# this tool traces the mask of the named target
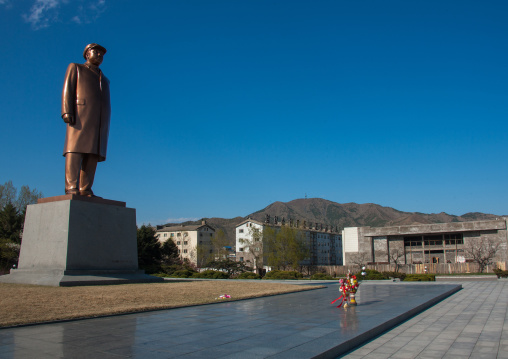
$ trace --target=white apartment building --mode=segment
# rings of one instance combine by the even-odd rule
[[[297,222],[297,228],[304,233],[305,239],[310,251],[310,257],[306,260],[302,261],[302,265],[322,266],[331,265],[342,265],[342,235],[330,229],[315,224],[314,228],[305,228],[307,222],[303,222],[305,227],[301,227],[299,222]],[[236,260],[248,262],[250,266],[256,267],[256,260],[263,260],[263,269],[268,270],[272,269],[266,265],[266,259],[262,256],[263,244],[262,240],[258,242],[252,237],[253,229],[257,229],[261,235],[266,227],[280,228],[282,224],[269,224],[251,219],[247,219],[236,226]]]
[[[242,262],[249,262],[252,266],[256,266],[256,261],[254,253],[262,252],[262,242],[258,243],[257,244],[255,239],[252,237],[253,229],[257,229],[262,235],[264,227],[264,224],[258,221],[250,219],[242,222],[236,227],[236,260]]]
[[[201,225],[182,225],[158,228],[157,231],[157,238],[162,244],[168,240],[172,240],[178,248],[180,257],[183,259],[187,259],[192,263],[199,267],[205,264],[204,262],[209,258],[209,254],[212,253],[212,249],[211,240],[215,233],[215,229],[210,226],[203,220]]]

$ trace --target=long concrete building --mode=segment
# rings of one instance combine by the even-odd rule
[[[470,260],[464,248],[474,242],[491,241],[501,243],[494,261],[506,267],[508,234],[507,227],[507,218],[501,217],[496,220],[409,225],[382,227],[346,227],[343,231],[343,256],[345,265],[355,264],[355,256],[362,254],[366,256],[369,263],[376,264],[388,264],[394,261],[388,256],[395,251],[401,253],[401,264],[447,263],[458,263]]]
[[[263,238],[263,232],[266,227],[274,228],[276,231],[280,230],[281,226],[286,225],[297,229],[302,234],[304,242],[309,251],[309,257],[300,262],[302,266],[319,266],[342,265],[342,236],[336,229],[316,223],[312,224],[305,221],[290,222],[283,224],[275,219],[275,223],[260,222],[249,218],[236,226],[236,260],[248,263],[251,266],[258,268],[262,267],[265,272],[273,269],[268,265],[267,254],[262,250],[265,245]],[[259,232],[259,238],[253,238],[253,228]]]

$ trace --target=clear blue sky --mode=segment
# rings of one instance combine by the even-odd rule
[[[98,196],[123,201],[137,210],[138,223],[160,224],[181,219],[245,216],[274,202],[314,196],[337,202],[375,203],[405,211],[460,214],[474,211],[508,215],[507,166],[508,123],[508,1],[306,0],[171,0],[165,1],[111,0],[0,0],[0,41],[3,59],[0,63],[0,184],[11,179],[16,187],[27,185],[53,197],[64,193],[64,159],[62,155],[65,127],[60,117],[61,93],[66,66],[71,62],[83,63],[82,52],[86,44],[96,42],[108,49],[101,67],[112,83],[112,116],[107,161],[98,165],[94,190]]]

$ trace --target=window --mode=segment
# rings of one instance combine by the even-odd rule
[[[164,233],[164,237],[167,237],[167,233]]]
[[[187,245],[188,243],[188,241],[184,241],[184,245]]]
[[[184,249],[183,252],[186,253],[187,253],[187,249]]]
[[[240,257],[239,259],[241,263],[242,262],[244,261],[244,257]]]
[[[243,248],[239,248],[239,251],[242,252],[243,252],[244,249]]]
[[[203,233],[200,233],[200,237],[204,236],[203,235]]]
[[[174,233],[171,233],[170,237],[174,237]]]
[[[181,233],[177,233],[177,237],[181,237]]]
[[[244,233],[244,230],[243,229],[239,229],[239,233]]]
[[[211,249],[210,248],[209,253],[213,253],[213,250]]]
[[[461,233],[457,233],[453,234],[445,234],[444,236],[446,245],[454,245],[463,244],[463,234]]]
[[[177,241],[176,244],[179,245],[182,243],[179,241]]]
[[[422,247],[422,240],[421,236],[417,236],[419,237],[404,237],[404,245],[410,247]]]

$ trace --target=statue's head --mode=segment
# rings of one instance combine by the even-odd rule
[[[104,54],[108,51],[104,48],[104,47],[95,43],[91,43],[86,46],[83,53],[83,57],[87,60],[86,61],[94,65],[98,66],[102,63]]]

